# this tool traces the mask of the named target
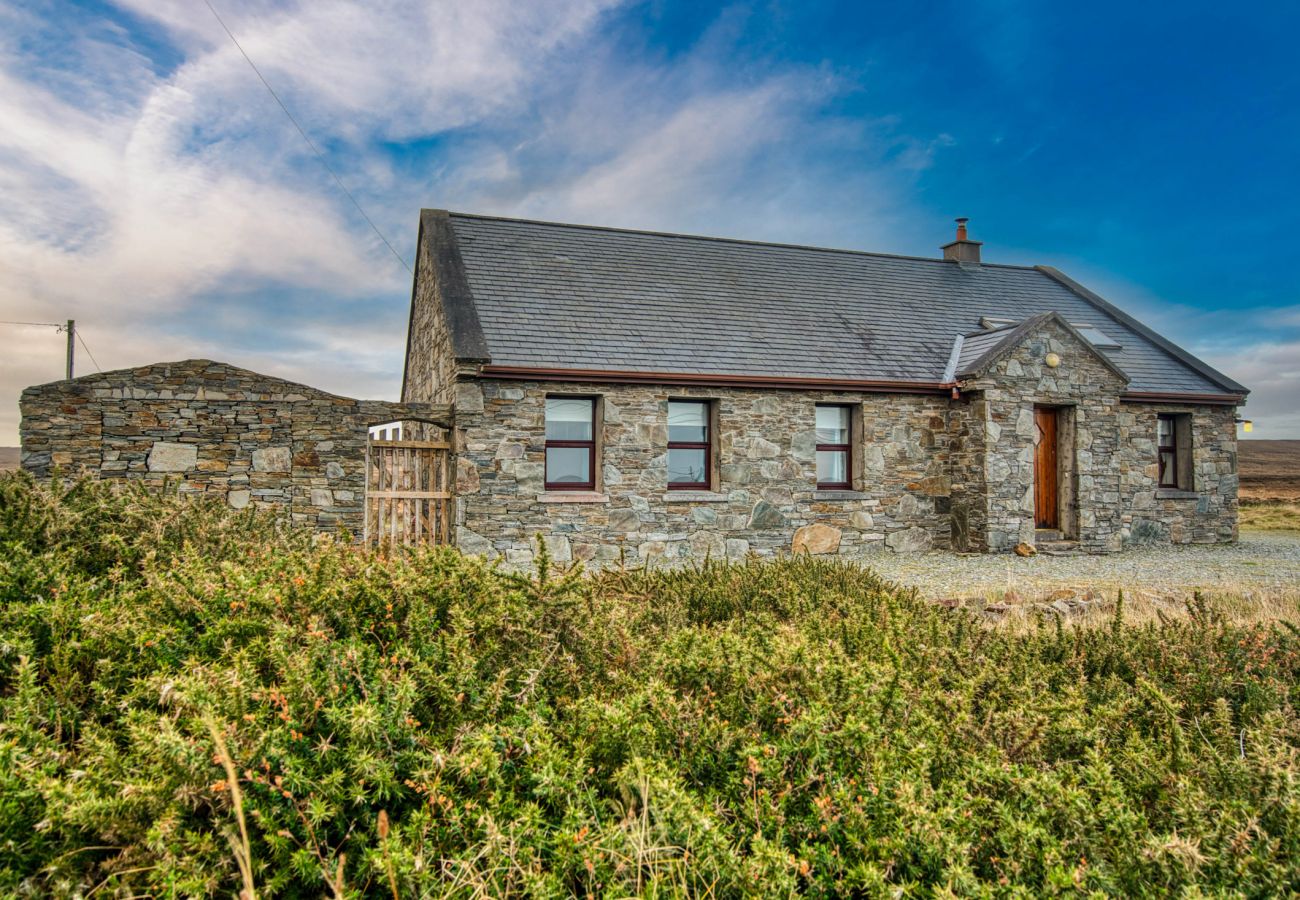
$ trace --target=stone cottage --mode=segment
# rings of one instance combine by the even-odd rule
[[[421,217],[402,401],[454,405],[456,470],[455,541],[461,548],[527,566],[540,533],[557,559],[636,563],[801,552],[859,557],[874,552],[948,548],[1005,552],[1020,543],[1106,553],[1139,542],[1223,542],[1235,540],[1237,509],[1236,412],[1248,390],[1053,268],[984,263],[963,221],[935,259],[517,220],[425,209]]]

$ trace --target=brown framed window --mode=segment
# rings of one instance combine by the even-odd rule
[[[1192,453],[1191,416],[1187,414],[1159,414],[1157,418],[1157,450],[1158,488],[1192,491]]]
[[[817,487],[826,490],[847,490],[852,488],[852,451],[851,438],[852,408],[846,405],[817,404],[815,410]]]
[[[546,398],[545,413],[545,490],[594,490],[596,462],[595,419],[596,399],[590,397],[551,396]]]
[[[1157,430],[1158,442],[1158,486],[1168,488],[1178,488],[1178,458],[1176,436],[1176,420],[1173,415],[1158,415]]]
[[[673,490],[709,490],[712,455],[711,405],[709,401],[683,400],[670,400],[668,404],[668,489]]]

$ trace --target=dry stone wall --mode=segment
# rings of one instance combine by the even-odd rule
[[[364,464],[368,425],[413,417],[447,417],[431,407],[349,399],[213,361],[189,360],[105,373],[28,388],[22,394],[22,465],[37,477],[47,478],[57,469],[72,474],[90,472],[107,479],[174,484],[180,492],[220,496],[235,509],[250,506],[286,510],[295,523],[327,532],[343,528],[360,535],[363,526]]]

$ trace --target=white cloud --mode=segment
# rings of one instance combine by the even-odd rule
[[[176,65],[160,75],[147,55],[111,22],[80,19],[70,33],[48,40],[39,10],[0,7],[0,172],[0,320],[80,321],[101,364],[110,367],[197,354],[228,358],[242,351],[207,340],[205,324],[228,318],[208,315],[213,292],[262,287],[272,298],[277,285],[320,292],[318,318],[293,329],[294,346],[316,346],[315,364],[302,350],[254,354],[238,362],[340,389],[392,394],[400,378],[401,324],[384,341],[359,341],[354,313],[340,299],[390,294],[400,303],[410,281],[340,194],[203,5],[152,0],[121,5],[163,30],[180,49]],[[287,9],[249,4],[218,4],[228,23],[321,145],[346,141],[345,176],[377,217],[400,211],[401,223],[384,223],[398,247],[409,248],[415,210],[425,198],[401,189],[376,143],[446,131],[524,104],[549,55],[593,26],[606,3],[596,0],[560,3],[313,3]],[[5,353],[0,355],[0,444],[16,441],[16,397],[22,386],[62,376],[61,337],[4,326]],[[378,353],[393,371],[387,383],[372,377],[332,378],[332,372],[376,372]],[[391,196],[367,196],[376,183]]]
[[[516,105],[526,93],[539,65],[564,45],[585,35],[617,0],[574,0],[522,4],[505,0],[414,2],[410,0],[374,0],[364,3],[329,0],[284,6],[213,0],[219,14],[266,77],[291,100],[300,117],[344,137],[380,135],[385,141],[422,136],[481,120],[493,112]],[[238,52],[205,7],[190,0],[123,0],[122,6],[162,23],[197,56],[238,57]],[[246,69],[241,80],[254,78]]]
[[[626,47],[606,33],[615,0],[306,2],[290,5],[214,0],[225,21],[397,248],[410,261],[417,209],[426,206],[808,242],[891,248],[906,242],[905,197],[938,138],[898,136],[895,121],[839,122],[823,114],[827,99],[857,87],[824,70],[736,66],[726,14],[693,51],[670,58],[626,58]],[[66,34],[57,10],[19,10],[0,4],[0,319],[76,320],[104,368],[204,355],[355,396],[394,397],[400,384],[409,278],[345,200],[203,4],[188,0],[118,0],[133,25],[82,16]],[[22,387],[62,376],[61,335],[0,331],[7,352],[0,355],[0,445],[16,442],[16,398]]]
[[[14,187],[13,201],[26,214],[0,217],[0,242],[10,263],[0,290],[30,297],[35,291],[74,307],[94,289],[120,309],[183,300],[232,273],[349,293],[395,288],[404,278],[366,234],[359,243],[355,217],[234,47],[201,5],[136,3],[133,12],[167,26],[189,51],[185,61],[166,78],[154,77],[137,51],[83,35],[77,56],[95,61],[96,70],[64,72],[60,82],[92,82],[104,67],[134,71],[129,94],[138,102],[123,108],[121,95],[83,105],[84,92],[52,91],[21,74],[33,61],[6,54],[0,85],[0,144],[9,151],[7,186]],[[318,137],[358,142],[363,164],[368,143],[446,131],[513,104],[546,55],[593,22],[602,5],[590,0],[515,8],[505,3],[377,4],[312,3],[287,11],[233,5],[223,13],[250,53]],[[68,236],[82,234],[86,221],[103,222],[93,242],[68,247]],[[35,208],[49,211],[46,221],[33,222]]]
[[[1265,342],[1243,346],[1230,351],[1204,354],[1206,361],[1223,371],[1230,371],[1237,380],[1252,390],[1241,415],[1254,421],[1254,431],[1249,437],[1259,439],[1300,439],[1300,406],[1296,399],[1300,394],[1300,339],[1287,341]]]
[[[754,90],[709,95],[686,104],[639,134],[633,134],[613,157],[582,172],[566,189],[544,199],[546,206],[563,208],[565,215],[579,221],[608,221],[613,217],[633,217],[644,225],[672,228],[674,220],[680,218],[685,198],[707,199],[711,204],[725,203],[737,177],[757,153],[778,142],[795,118],[788,102],[796,85],[778,81]]]

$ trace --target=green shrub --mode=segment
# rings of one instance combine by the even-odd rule
[[[287,530],[268,516],[86,482],[43,489],[15,474],[0,479],[0,891],[9,894],[232,895],[250,882],[259,896],[592,895],[991,895],[1224,893],[1249,897],[1300,891],[1300,782],[1297,769],[1300,639],[1288,626],[1235,627],[1201,602],[1181,621],[1090,630],[1046,626],[1028,635],[1003,632],[927,604],[860,568],[804,559],[669,571],[518,578],[444,548],[389,556]]]

